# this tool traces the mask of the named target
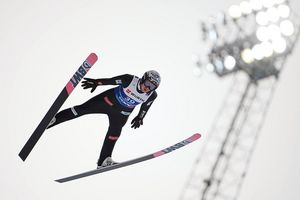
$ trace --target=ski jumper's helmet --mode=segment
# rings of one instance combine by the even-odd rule
[[[141,84],[142,83],[151,90],[156,90],[159,85],[161,81],[161,79],[160,75],[157,71],[153,70],[151,70],[146,72],[145,72],[141,80]]]

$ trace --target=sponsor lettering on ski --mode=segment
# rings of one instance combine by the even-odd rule
[[[171,152],[184,146],[192,142],[193,141],[185,140],[181,142],[174,145],[163,150],[162,151],[162,152],[167,153]]]
[[[76,86],[81,80],[89,70],[92,66],[91,64],[90,64],[86,61],[83,62],[83,63],[76,72],[73,76],[70,81],[72,83],[73,87],[77,87]]]

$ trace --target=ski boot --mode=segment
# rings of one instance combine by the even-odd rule
[[[116,164],[119,164],[117,162],[113,161],[111,157],[107,157],[102,163],[102,164],[97,166],[97,170],[98,169],[109,166]]]

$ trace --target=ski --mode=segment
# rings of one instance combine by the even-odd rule
[[[68,82],[56,99],[44,117],[30,137],[22,149],[19,154],[19,156],[24,162],[28,156],[40,138],[50,122],[55,115],[59,110],[65,101],[72,92],[77,85],[90,69],[98,59],[97,55],[95,53],[91,53],[79,68]]]
[[[93,170],[82,173],[67,177],[60,179],[54,181],[61,183],[62,183],[82,178],[101,173],[120,168],[131,165],[161,156],[171,152],[180,148],[200,138],[201,136],[198,132],[190,137],[176,144],[159,151],[148,155],[131,160],[123,162],[109,166],[98,169]]]

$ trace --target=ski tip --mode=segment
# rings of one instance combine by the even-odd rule
[[[25,159],[26,158],[24,158],[20,156],[19,156],[24,163]]]
[[[201,136],[201,134],[199,133],[197,133],[190,137],[190,139],[192,139],[194,141],[200,138]]]
[[[89,62],[92,66],[98,59],[98,56],[94,53],[91,53],[86,60],[88,61],[88,64]]]
[[[25,161],[27,157],[26,154],[25,156],[23,152],[23,155],[21,151],[19,154],[18,154],[22,161]]]

